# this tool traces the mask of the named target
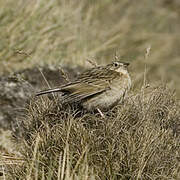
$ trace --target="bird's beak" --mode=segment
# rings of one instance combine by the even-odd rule
[[[124,63],[125,68],[126,67],[130,65],[130,63]]]

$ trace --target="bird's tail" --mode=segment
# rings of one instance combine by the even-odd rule
[[[58,92],[62,90],[61,88],[58,88],[54,89],[50,89],[41,91],[37,93],[36,92],[36,96],[39,96],[45,94],[56,92]]]

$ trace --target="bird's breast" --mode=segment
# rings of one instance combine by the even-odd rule
[[[85,108],[88,110],[93,110],[98,108],[102,110],[107,110],[115,105],[120,101],[122,101],[125,96],[127,92],[130,88],[131,84],[131,80],[129,76],[129,75],[122,78],[117,78],[112,81],[109,83],[110,87],[104,92],[93,97],[89,99],[83,103],[84,108]]]

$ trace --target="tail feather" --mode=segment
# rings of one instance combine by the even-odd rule
[[[39,96],[45,94],[56,92],[62,91],[62,89],[61,88],[58,88],[54,89],[50,89],[41,91],[37,93],[36,92],[36,96]]]

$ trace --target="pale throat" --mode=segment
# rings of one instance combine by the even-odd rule
[[[128,73],[129,72],[125,69],[120,68],[115,70],[117,72],[123,73],[121,74],[127,75]]]

